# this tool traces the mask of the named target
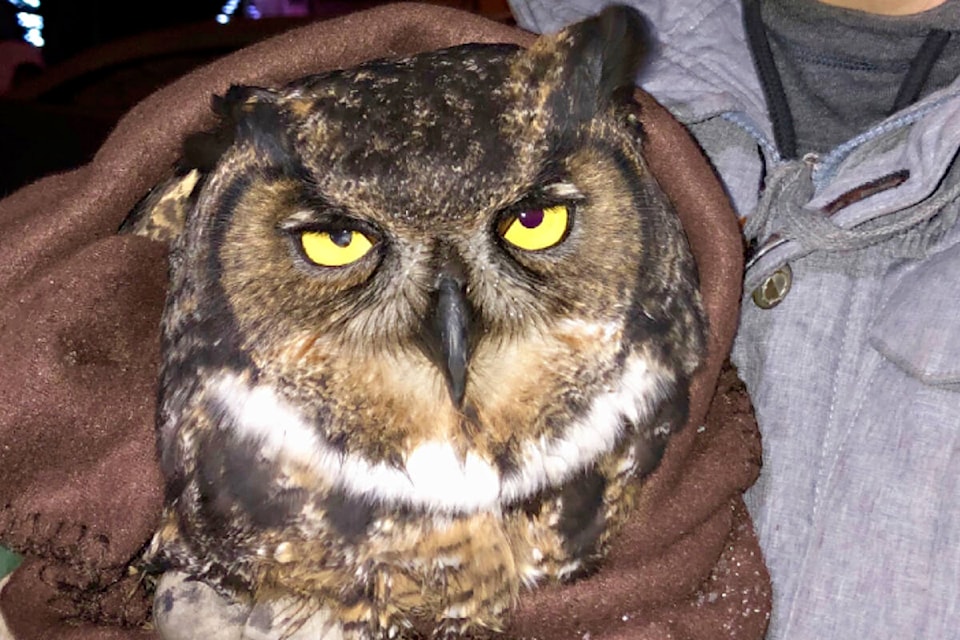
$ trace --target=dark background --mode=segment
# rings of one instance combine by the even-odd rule
[[[168,0],[161,2],[149,2],[126,0],[42,0],[39,10],[44,18],[43,32],[46,43],[43,49],[45,61],[51,65],[63,61],[84,50],[101,44],[137,34],[195,22],[213,21],[223,5],[223,0]]]

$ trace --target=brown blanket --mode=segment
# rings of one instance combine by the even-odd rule
[[[349,66],[369,58],[411,53],[470,41],[530,43],[531,35],[462,12],[425,5],[394,5],[302,28],[257,45],[194,72],[140,104],[124,118],[91,163],[72,172],[44,179],[0,201],[0,541],[26,556],[0,596],[1,609],[16,638],[149,638],[149,601],[143,579],[129,571],[159,521],[162,485],[154,459],[153,415],[158,364],[158,325],[165,288],[165,247],[139,237],[115,235],[126,214],[175,161],[185,134],[211,126],[210,96],[232,83],[273,85],[328,68]],[[760,471],[759,440],[749,406],[732,372],[720,372],[734,332],[740,293],[741,241],[735,218],[712,171],[684,130],[648,96],[641,95],[650,165],[681,214],[701,271],[702,288],[711,323],[710,356],[692,387],[691,423],[672,441],[635,517],[613,547],[610,559],[595,576],[565,587],[548,587],[526,595],[512,622],[511,639],[762,638],[770,608],[770,582],[740,496]]]

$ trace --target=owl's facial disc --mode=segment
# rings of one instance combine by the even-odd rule
[[[466,391],[469,358],[471,354],[471,337],[476,338],[475,311],[467,296],[467,267],[455,250],[442,245],[437,258],[438,270],[429,315],[421,327],[421,334],[418,338],[422,349],[429,359],[434,362],[443,373],[454,405],[459,408],[463,407]],[[569,232],[572,219],[568,205],[560,204],[543,207],[521,207],[499,216],[497,232],[506,243],[522,251],[535,252],[547,250],[563,242]]]

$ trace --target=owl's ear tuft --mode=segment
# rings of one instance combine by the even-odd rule
[[[211,130],[192,134],[184,140],[181,170],[197,169],[204,173],[209,173],[214,169],[226,150],[240,140],[247,140],[270,151],[283,130],[283,117],[276,103],[276,94],[270,90],[256,87],[232,85],[223,96],[212,96],[211,109],[221,119],[216,127]]]
[[[551,74],[546,70],[544,80],[552,75],[557,86],[552,88],[557,98],[554,102],[555,107],[564,104],[569,111],[566,115],[580,123],[592,118],[618,96],[625,92],[632,93],[638,72],[653,44],[651,30],[645,17],[634,8],[622,5],[612,5],[593,17],[572,25],[555,35],[541,37],[530,50],[530,55],[540,58],[556,72]]]

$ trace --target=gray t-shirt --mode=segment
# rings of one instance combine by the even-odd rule
[[[809,152],[826,152],[887,117],[890,113],[900,87],[910,73],[911,64],[931,31],[935,29],[953,33],[935,59],[918,97],[923,97],[947,85],[955,79],[960,69],[960,0],[948,0],[938,7],[912,16],[887,17],[826,5],[814,0],[764,0],[762,14],[771,48],[793,119],[799,156]]]

